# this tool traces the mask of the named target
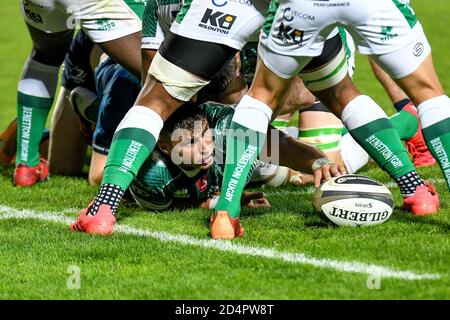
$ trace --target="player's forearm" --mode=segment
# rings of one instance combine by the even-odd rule
[[[261,154],[270,154],[269,158],[261,157],[261,160],[266,162],[271,161],[270,163],[288,167],[294,170],[306,173],[312,173],[311,165],[314,161],[320,158],[327,157],[324,153],[315,147],[301,142],[270,126],[269,130],[277,130],[277,132],[270,131],[267,136],[266,147],[269,152],[264,152]],[[272,139],[279,140],[273,142]]]

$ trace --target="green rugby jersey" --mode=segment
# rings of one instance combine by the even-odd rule
[[[125,0],[126,3],[133,12],[142,20],[144,15],[144,11],[148,0]]]
[[[214,163],[209,169],[205,170],[185,171],[171,161],[169,156],[156,149],[152,153],[140,170],[137,176],[130,186],[130,189],[138,203],[143,207],[150,210],[162,210],[170,208],[173,202],[179,200],[191,201],[193,206],[198,201],[205,200],[218,192],[221,186],[223,175],[225,156],[227,130],[230,126],[234,112],[233,107],[217,103],[208,102],[199,106],[205,115],[212,133],[215,145]],[[254,170],[252,169],[250,177]]]
[[[165,35],[169,32],[171,26],[176,17],[176,16],[182,5],[183,1],[181,0],[148,0],[147,4],[146,4],[143,18],[142,41],[142,49],[157,49],[164,39]]]

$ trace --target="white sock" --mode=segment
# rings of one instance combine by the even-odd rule
[[[21,77],[18,87],[19,92],[27,95],[32,96],[43,98],[54,98],[58,81],[59,67],[46,65],[36,61],[29,57],[24,66]]]
[[[252,130],[260,132],[266,134],[269,122],[272,116],[273,111],[267,105],[262,102],[247,95],[245,95],[241,100],[236,108],[232,121]]]
[[[346,168],[347,173],[351,174],[355,173],[369,162],[370,158],[368,154],[353,138],[350,133],[346,133],[341,139],[340,143],[341,149],[341,156]]]
[[[368,96],[364,95],[359,95],[347,104],[342,113],[341,118],[342,121],[348,130],[352,130],[360,127],[381,118],[388,118],[386,114],[380,106],[372,99]]]
[[[162,130],[164,122],[160,115],[147,107],[142,106],[134,106],[130,109],[117,127],[116,132],[122,129],[129,128],[139,128],[147,131],[152,134],[156,141],[158,140],[161,129]]]
[[[418,113],[420,120],[421,125],[423,129],[427,128],[445,119],[450,118],[450,98],[445,95],[440,96],[436,97],[426,100],[417,106]]]

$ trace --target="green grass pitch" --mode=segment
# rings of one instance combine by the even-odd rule
[[[385,224],[370,228],[339,228],[326,225],[312,211],[310,188],[265,189],[273,208],[243,211],[242,221],[246,229],[246,237],[230,242],[213,242],[207,237],[209,212],[200,210],[154,213],[145,212],[131,204],[122,205],[118,213],[118,231],[110,237],[102,237],[69,233],[68,222],[75,218],[75,212],[86,205],[96,194],[96,189],[88,186],[86,179],[53,176],[48,182],[26,189],[13,188],[11,181],[12,168],[0,167],[0,299],[326,299],[450,299],[450,293],[450,197],[437,167],[418,170],[424,178],[436,180],[442,207],[438,215],[430,217],[414,217],[400,210],[401,198],[397,188],[391,187],[397,206],[391,219]],[[30,41],[20,15],[17,1],[5,1],[3,5],[0,32],[0,129],[15,116],[15,101],[17,82],[25,59],[30,49]],[[414,0],[413,6],[426,31],[432,46],[435,64],[444,88],[450,93],[449,59],[450,31],[447,18],[450,14],[449,0]],[[355,83],[384,107],[389,115],[394,112],[385,93],[372,75],[365,57],[358,56]],[[388,176],[371,163],[361,173],[388,183]],[[74,279],[78,273],[80,281],[78,290]]]

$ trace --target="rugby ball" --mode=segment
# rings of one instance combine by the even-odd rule
[[[364,176],[351,174],[332,178],[332,179],[323,183],[315,192],[313,198],[313,205],[315,209],[324,220],[333,224],[341,226],[361,227],[381,224],[388,220],[392,213],[394,204],[392,195],[389,189],[377,180]]]

